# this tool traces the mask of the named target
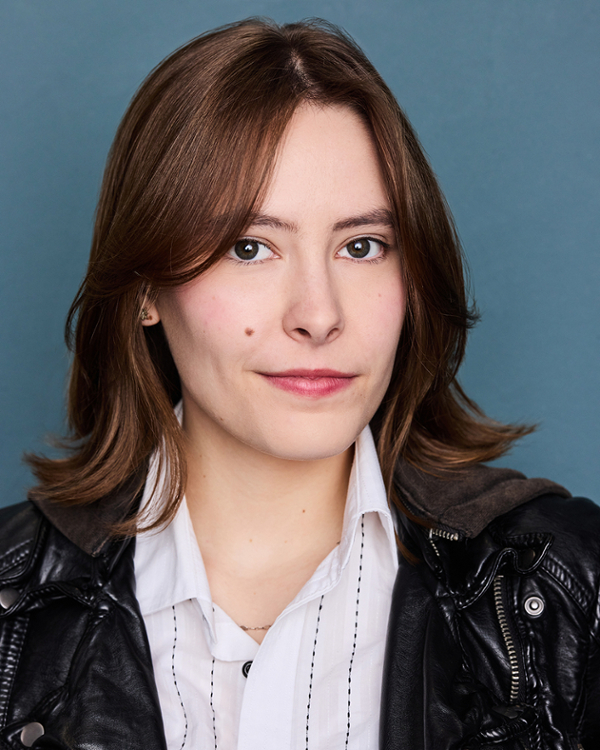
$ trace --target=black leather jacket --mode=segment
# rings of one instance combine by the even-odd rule
[[[599,638],[600,508],[588,500],[570,498],[565,490],[544,480],[526,480],[515,472],[478,467],[456,479],[434,478],[402,464],[398,472],[398,488],[409,510],[434,525],[431,530],[401,515],[398,532],[419,563],[401,559],[393,598],[384,671],[381,722],[381,750],[463,750],[480,748],[576,750],[600,749],[600,643]],[[89,508],[37,507],[28,502],[0,510],[0,748],[20,748],[25,744],[57,750],[165,750],[166,746],[147,637],[135,595],[133,556],[135,539],[111,540],[106,536],[106,523],[119,518],[132,501],[126,486],[121,492]]]

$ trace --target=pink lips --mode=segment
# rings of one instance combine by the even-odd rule
[[[318,398],[332,395],[350,386],[356,375],[328,369],[293,369],[282,372],[272,373],[259,373],[276,387],[297,395],[313,398]]]

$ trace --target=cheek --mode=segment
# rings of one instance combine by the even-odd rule
[[[252,346],[258,336],[253,339],[264,327],[259,315],[260,305],[254,304],[247,294],[233,292],[225,288],[206,283],[209,279],[202,279],[187,286],[176,289],[164,296],[159,309],[176,364],[180,361],[185,368],[185,363],[211,360],[215,362],[222,359],[229,359],[243,353],[247,347]]]
[[[377,360],[393,361],[405,315],[406,307],[406,297],[403,283],[398,279],[379,286],[377,290],[373,292],[370,301],[366,301],[360,317],[363,342],[366,350]]]

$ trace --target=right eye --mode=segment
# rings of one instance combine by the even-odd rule
[[[273,255],[272,252],[266,244],[254,239],[245,238],[238,241],[228,252],[229,257],[238,262],[259,262],[267,259]]]

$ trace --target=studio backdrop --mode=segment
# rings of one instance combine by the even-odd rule
[[[449,200],[471,269],[471,287],[483,318],[471,337],[461,381],[468,393],[493,417],[506,421],[539,423],[537,432],[523,441],[503,462],[532,476],[547,476],[600,502],[600,90],[600,2],[592,0],[236,0],[0,0],[0,505],[22,501],[31,479],[20,458],[24,450],[40,450],[45,435],[64,431],[64,400],[69,360],[62,336],[66,312],[84,274],[102,170],[114,132],[130,98],[147,73],[172,50],[203,31],[255,14],[285,22],[318,15],[343,27],[357,40],[385,78],[416,128]]]

